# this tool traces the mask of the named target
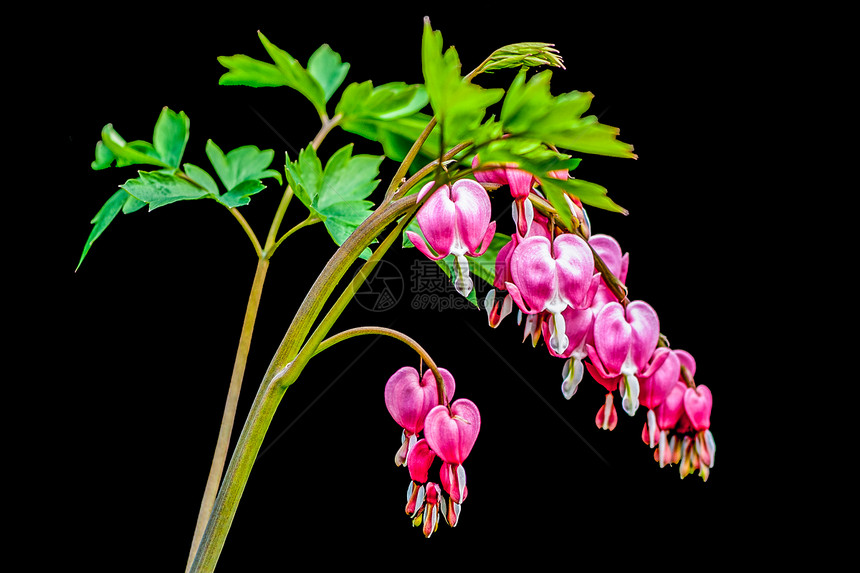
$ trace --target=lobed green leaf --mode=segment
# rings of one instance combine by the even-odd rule
[[[539,140],[555,147],[580,152],[635,159],[632,146],[617,139],[619,132],[617,128],[600,124],[595,115],[582,117],[589,107],[593,97],[591,93],[574,91],[554,97],[550,91],[551,70],[545,70],[534,75],[526,82],[526,70],[518,73],[507,92],[502,107],[500,119],[506,133]]]
[[[322,44],[310,57],[308,61],[308,71],[311,75],[323,89],[324,102],[328,102],[346,78],[350,65],[347,63],[342,62],[341,56],[336,52],[327,44]]]
[[[469,133],[480,125],[486,113],[486,108],[502,99],[505,90],[497,89],[486,89],[470,82],[460,75],[461,66],[458,54],[454,48],[450,46],[443,54],[441,33],[432,29],[429,20],[425,20],[424,32],[422,38],[422,70],[430,104],[439,122],[446,142],[460,141],[468,138]]]
[[[129,180],[121,186],[128,194],[148,205],[150,211],[159,207],[182,200],[191,200],[205,197],[210,194],[207,189],[186,178],[182,177],[177,170],[162,170],[151,172],[139,172],[139,177]]]
[[[372,212],[373,203],[366,199],[378,185],[379,169],[383,156],[352,155],[353,145],[349,144],[334,153],[323,168],[320,160],[313,148],[302,149],[296,161],[287,161],[287,178],[296,196],[314,214],[320,217],[334,242],[339,246]],[[366,259],[371,253],[367,249],[361,256]]]

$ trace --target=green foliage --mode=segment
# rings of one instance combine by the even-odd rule
[[[346,86],[334,112],[341,117],[339,125],[343,130],[380,143],[386,156],[395,161],[402,161],[415,141],[430,121],[432,117],[421,112],[427,105],[429,100],[424,85],[394,82],[376,86],[370,81],[352,84]],[[438,135],[426,143],[419,159],[426,163],[439,156],[440,150]]]
[[[593,97],[592,93],[574,91],[555,97],[550,93],[551,69],[538,72],[526,82],[526,70],[518,73],[507,92],[499,116],[506,134],[538,140],[558,148],[586,153],[627,158],[633,158],[632,146],[615,139],[620,130],[600,123],[595,116],[582,117],[589,107]]]
[[[222,196],[215,195],[215,199],[229,208],[247,205],[250,201],[250,196],[266,188],[261,180],[267,178],[276,178],[281,185],[283,180],[279,171],[269,168],[274,158],[274,150],[261,150],[255,146],[250,145],[237,148],[229,152],[225,155],[213,141],[209,140],[206,146],[206,154],[226,190]]]
[[[557,67],[564,68],[563,61],[559,53],[552,44],[537,42],[524,42],[505,46],[494,51],[480,69],[481,73],[491,73],[497,70],[513,68],[527,68],[547,65]]]
[[[165,107],[160,113],[155,125],[152,142],[140,141],[126,142],[113,127],[110,123],[103,128],[100,141],[96,143],[95,158],[91,166],[95,170],[105,169],[112,166],[121,167],[139,164],[152,165],[164,168],[178,167],[189,137],[190,121],[184,112],[177,113]]]
[[[301,151],[296,161],[287,160],[286,171],[287,179],[298,199],[308,208],[312,215],[319,216],[336,245],[341,245],[371,213],[373,203],[366,199],[378,185],[379,167],[384,157],[369,155],[352,155],[353,145],[349,144],[336,152],[330,157],[324,168],[314,149],[310,147]],[[371,253],[367,248],[361,255],[366,259]]]
[[[452,46],[442,53],[443,43],[441,33],[432,29],[428,21],[425,21],[422,43],[422,68],[426,88],[431,106],[440,126],[444,144],[467,140],[471,131],[479,127],[486,113],[487,107],[500,101],[505,93],[503,89],[486,89],[474,84],[460,75],[461,65],[457,51]]]
[[[162,206],[179,201],[197,199],[208,196],[210,191],[190,180],[177,170],[162,170],[151,172],[140,172],[137,178],[129,180],[121,186],[129,195],[148,205],[150,211]]]
[[[202,168],[189,163],[179,166],[189,138],[190,120],[184,112],[177,113],[167,108],[163,108],[156,122],[152,143],[144,141],[126,142],[109,123],[105,126],[95,149],[95,158],[90,167],[98,171],[113,166],[150,165],[162,168],[154,171],[138,171],[138,177],[127,180],[108,200],[91,221],[92,227],[78,264],[79,268],[93,244],[120,212],[131,213],[147,205],[150,211],[176,201],[212,198],[229,209],[249,204],[251,196],[266,188],[261,179],[274,178],[283,183],[281,172],[269,168],[274,157],[274,150],[261,150],[254,146],[243,146],[224,154],[210,139],[207,143],[206,153],[217,175],[226,191],[221,195],[216,180]]]
[[[326,104],[343,82],[349,69],[349,64],[341,61],[341,57],[325,43],[310,56],[307,69],[291,55],[268,40],[262,33],[258,32],[259,38],[273,63],[264,62],[245,55],[222,56],[217,59],[228,71],[219,78],[219,85],[240,85],[254,87],[272,87],[287,86],[301,93],[315,108],[321,117],[326,116]]]
[[[468,257],[471,274],[487,283],[492,288],[495,280],[496,260],[499,250],[510,241],[511,237],[502,233],[496,233],[487,249],[480,257]],[[409,239],[406,232],[411,231],[424,238],[423,232],[418,224],[417,219],[413,219],[404,229],[402,236],[402,248],[413,248],[414,244]],[[455,262],[454,255],[449,255],[436,262],[450,280],[453,275]],[[475,293],[477,289],[473,289],[467,299],[477,307],[479,306]]]

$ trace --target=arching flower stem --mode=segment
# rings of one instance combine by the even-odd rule
[[[448,401],[442,376],[433,360],[424,348],[413,339],[404,333],[390,328],[373,326],[365,326],[348,329],[330,337],[321,342],[316,350],[315,355],[344,340],[363,335],[384,335],[399,340],[414,350],[428,366],[435,376],[440,405],[446,405]]]

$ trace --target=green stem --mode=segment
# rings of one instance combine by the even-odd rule
[[[292,188],[288,185],[282,197],[270,227],[265,246],[265,258],[270,258],[275,247],[277,233],[284,216],[294,194]]]
[[[266,257],[269,258],[280,245],[286,239],[295,232],[304,227],[321,222],[320,218],[310,214],[305,220],[297,224],[283,235],[276,243],[266,249]]]
[[[215,498],[226,461],[240,393],[264,282],[269,264],[268,258],[258,260],[251,290],[248,301],[232,374],[215,449],[203,497],[199,511],[191,548],[186,568],[189,568],[195,555],[214,504]]]
[[[279,384],[277,378],[261,385],[250,410],[246,422],[238,439],[234,453],[224,478],[224,484],[219,491],[212,511],[207,522],[204,534],[189,571],[194,573],[203,571],[210,572],[214,571],[219,556],[250,473],[269,426],[279,403],[285,391]]]
[[[276,243],[275,238],[294,194],[290,186],[287,186],[271,223],[264,250],[246,220],[235,207],[229,210],[239,222],[253,243],[258,261],[246,311],[230,384],[215,449],[196,524],[188,561],[186,567],[186,572],[190,570],[208,523],[211,519],[226,462],[232,430],[235,423],[238,399],[242,384],[255,322],[271,255],[284,239],[297,229],[297,225]],[[312,146],[317,149],[325,137],[340,121],[340,115],[333,119],[323,118],[323,124],[313,141]]]
[[[262,256],[262,249],[258,239],[247,221],[241,213],[235,207],[229,209],[230,213],[235,217],[251,240],[258,258]]]
[[[336,344],[348,339],[363,335],[381,335],[390,337],[399,340],[412,348],[418,354],[435,376],[437,385],[437,394],[439,398],[439,403],[443,405],[447,404],[447,398],[443,379],[439,371],[437,366],[425,349],[413,339],[400,331],[384,327],[365,326],[348,329],[330,337],[321,342],[315,351],[314,356]]]

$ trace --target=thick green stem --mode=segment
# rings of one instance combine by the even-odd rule
[[[294,194],[290,186],[287,186],[272,221],[264,247],[260,243],[245,219],[235,207],[229,210],[239,222],[253,243],[258,260],[253,283],[247,306],[233,371],[215,449],[196,524],[191,548],[185,572],[190,570],[215,504],[228,454],[229,445],[236,414],[238,399],[241,389],[255,323],[270,258],[273,253],[286,237],[299,228],[311,223],[308,220],[294,228],[277,242],[276,236]],[[323,125],[312,142],[312,146],[317,149],[325,137],[340,122],[340,115],[333,119],[323,118]]]
[[[299,376],[340,311],[330,313],[299,354],[297,350],[307,335],[313,321],[337,283],[357,257],[388,224],[416,207],[415,197],[407,197],[382,207],[369,217],[340,247],[323,270],[295,317],[264,378],[239,438],[196,555],[190,569],[191,573],[212,572],[216,565],[252,467],[274,413],[286,390]],[[366,269],[373,268],[392,244],[402,229],[403,220],[400,225],[378,246],[359,274],[366,276]]]
[[[226,539],[226,532],[230,529],[236,510],[255,460],[272,419],[285,390],[276,378],[260,387],[238,440],[233,456],[224,478],[224,485],[219,491],[198,550],[189,570],[193,572],[213,572]]]

